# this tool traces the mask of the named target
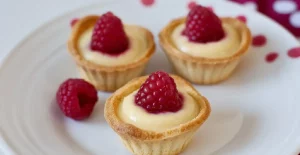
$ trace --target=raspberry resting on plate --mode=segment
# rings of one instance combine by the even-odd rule
[[[98,100],[97,92],[94,86],[84,80],[80,79],[68,79],[61,84],[56,94],[56,100],[62,112],[68,117],[72,118],[76,120],[81,120],[89,117],[91,114],[95,105]]]
[[[98,52],[102,52],[108,54],[119,54],[127,50],[127,49],[129,45],[129,40],[124,30],[124,28],[121,20],[111,12],[107,12],[101,16],[95,24],[92,36],[91,45],[90,44],[91,49]]]
[[[171,112],[175,112],[180,110],[182,108],[183,102],[183,98],[179,93],[176,87],[176,85],[173,78],[171,77],[166,73],[161,71],[157,71],[157,72],[152,73],[138,91],[138,92],[135,97],[135,102],[137,105],[142,107],[147,111],[151,113]]]
[[[186,26],[184,32],[183,30],[183,34],[187,36],[189,40],[189,41],[196,42],[204,43],[221,40],[225,35],[222,25],[221,21],[212,11],[207,8],[200,5],[196,5],[198,6],[194,6],[188,14],[186,21]]]

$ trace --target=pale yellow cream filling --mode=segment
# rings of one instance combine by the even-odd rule
[[[204,43],[200,43],[190,42],[187,37],[182,35],[182,31],[183,31],[185,27],[185,23],[180,25],[175,28],[172,34],[172,39],[176,47],[181,51],[196,57],[215,58],[221,58],[228,57],[234,55],[237,51],[240,45],[240,37],[238,33],[231,25],[224,23],[222,24],[223,28],[226,34],[226,35],[222,40],[214,42]]]
[[[117,56],[113,56],[101,53],[102,52],[92,51],[90,48],[90,44],[93,30],[93,26],[85,31],[81,36],[79,40],[79,48],[83,57],[87,60],[94,63],[101,65],[108,66],[112,66],[123,65],[136,61],[140,59],[145,55],[147,46],[147,41],[145,37],[145,32],[141,29],[129,25],[125,25],[124,28],[130,42],[130,45],[128,49],[123,53]]]
[[[183,108],[176,112],[168,112],[156,114],[153,114],[148,112],[141,107],[136,105],[134,102],[134,98],[137,91],[135,91],[126,97],[124,99],[122,103],[120,104],[118,112],[120,119],[125,122],[129,124],[131,124],[139,128],[150,131],[161,132],[178,126],[191,120],[197,116],[199,114],[200,108],[199,106],[192,96],[191,96],[186,92],[182,89],[179,88],[178,91],[183,95],[184,99]]]

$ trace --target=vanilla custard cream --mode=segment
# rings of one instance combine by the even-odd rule
[[[107,66],[111,66],[124,65],[138,60],[142,58],[146,52],[147,45],[147,41],[145,37],[145,32],[141,29],[129,25],[125,25],[124,28],[125,32],[127,35],[130,43],[128,48],[125,52],[121,54],[116,56],[112,56],[107,54],[104,54],[98,51],[94,51],[90,49],[90,44],[92,36],[93,31],[93,27],[90,28],[85,31],[81,36],[79,40],[79,48],[83,57],[87,60],[94,63],[101,65]]]
[[[226,35],[222,40],[214,42],[204,43],[200,43],[190,42],[186,36],[182,35],[182,31],[183,31],[185,27],[184,23],[175,28],[171,36],[174,43],[177,48],[181,51],[196,57],[215,58],[222,58],[231,56],[235,54],[240,45],[240,37],[238,33],[233,27],[228,24],[224,23],[222,25]]]
[[[139,128],[150,131],[160,132],[173,128],[189,121],[196,117],[199,113],[200,112],[200,108],[196,101],[195,102],[194,98],[184,91],[184,89],[177,88],[179,92],[183,95],[183,102],[184,102],[182,107],[179,111],[175,112],[167,112],[155,114],[150,113],[145,110],[141,107],[135,104],[134,99],[135,96],[138,90],[133,92],[123,99],[123,102],[120,104],[118,113],[121,120],[129,124],[131,124]]]

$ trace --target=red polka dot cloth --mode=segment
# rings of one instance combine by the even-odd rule
[[[273,19],[279,23],[287,29],[293,34],[297,37],[300,38],[300,0],[229,0],[235,2],[236,2],[250,8],[258,11],[268,16]]]

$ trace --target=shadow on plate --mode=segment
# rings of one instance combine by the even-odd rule
[[[224,151],[227,150],[230,152],[230,150],[234,150],[238,148],[239,149],[243,150],[243,148],[247,148],[247,144],[248,146],[249,142],[252,142],[258,128],[258,123],[259,119],[257,115],[253,114],[245,114],[244,118],[244,122],[248,122],[247,123],[243,123],[243,125],[240,130],[231,142],[226,145],[227,146],[222,149],[221,149],[214,153],[216,154],[223,154]]]
[[[105,99],[100,98],[100,99],[96,105],[93,111],[93,112],[90,117],[86,120],[81,123],[92,124],[99,124],[106,123],[104,116],[104,109],[105,103]]]
[[[59,138],[59,139],[59,141],[66,145],[65,149],[69,149],[79,154],[85,154],[88,152],[84,149],[77,143],[72,140],[72,136],[65,130],[65,127],[64,122],[70,118],[66,118],[60,110],[57,104],[55,99],[53,99],[50,106],[51,106],[51,116],[53,116],[53,120],[52,122],[54,125],[54,127],[56,135],[55,139],[56,138]],[[58,137],[64,137],[66,138],[61,138]]]
[[[213,111],[211,115],[196,134],[191,143],[187,149],[183,154],[193,154],[193,152],[197,152],[199,154],[203,155],[207,155],[212,153],[218,150],[231,141],[237,134],[240,130],[242,125],[243,125],[243,115],[239,110],[227,109],[222,109]]]

